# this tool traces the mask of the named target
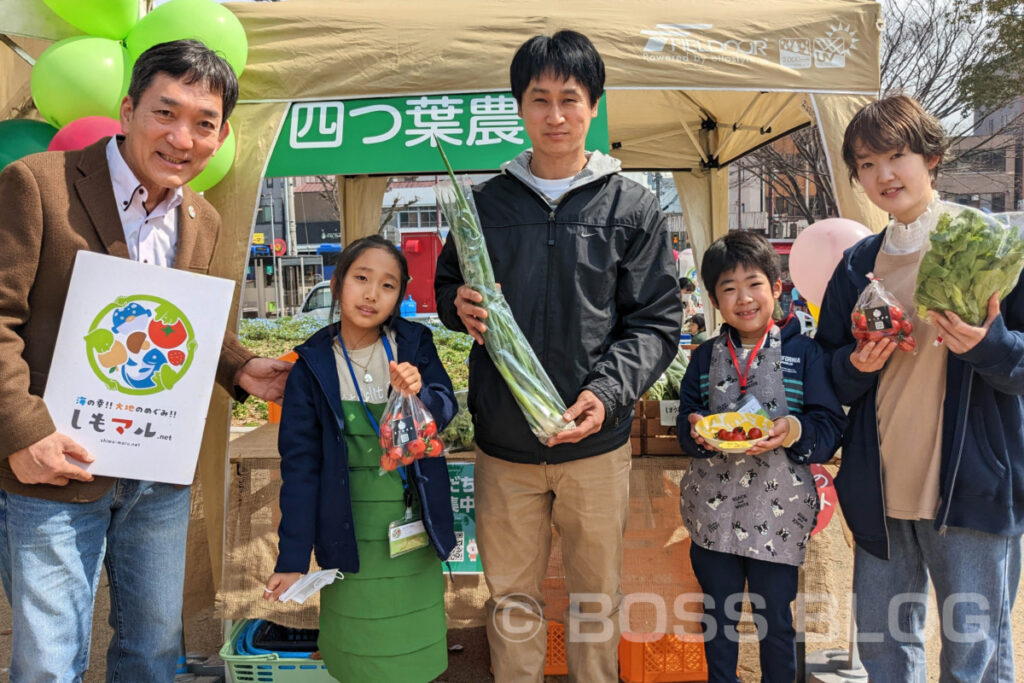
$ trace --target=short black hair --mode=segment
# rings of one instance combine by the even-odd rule
[[[696,324],[699,330],[703,331],[706,329],[706,325],[705,318],[703,314],[695,314],[687,319],[686,323],[692,323]]]
[[[680,290],[684,290],[692,292],[696,291],[696,285],[692,280],[687,277],[680,277],[678,281]]]
[[[220,93],[222,101],[222,124],[230,117],[238,98],[238,80],[230,64],[222,57],[208,48],[205,44],[195,40],[178,40],[155,45],[141,54],[134,64],[128,94],[136,107],[142,95],[149,87],[157,74],[164,73],[189,85],[200,82],[212,92]]]
[[[566,80],[572,76],[587,92],[592,106],[604,93],[605,71],[604,62],[591,41],[583,34],[570,30],[562,30],[551,36],[537,35],[519,46],[510,66],[510,79],[512,93],[518,103],[522,104],[522,96],[532,80],[547,75]]]
[[[401,303],[405,298],[408,283],[410,279],[408,263],[403,253],[390,241],[379,235],[370,235],[353,241],[344,247],[337,260],[331,281],[332,303],[328,320],[333,321],[338,310],[341,286],[349,268],[360,255],[370,249],[381,249],[393,257],[398,263],[400,270],[400,280],[398,298],[389,320],[392,320],[399,315]]]
[[[781,278],[781,267],[779,258],[771,244],[765,237],[758,233],[746,230],[734,230],[713,242],[703,256],[701,267],[701,278],[704,284],[704,290],[717,307],[716,286],[722,274],[742,265],[746,268],[761,270],[772,285]]]
[[[842,154],[851,182],[858,177],[858,160],[856,154],[858,145],[877,155],[907,148],[912,152],[921,155],[927,159],[937,157],[940,163],[950,143],[939,119],[927,112],[914,98],[901,94],[886,96],[866,105],[855,114],[845,130],[842,148]],[[938,174],[938,164],[930,170],[933,180]]]

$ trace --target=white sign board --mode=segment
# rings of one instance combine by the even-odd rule
[[[676,426],[679,411],[680,401],[676,400],[659,400],[660,418],[660,424],[663,426]]]
[[[92,474],[190,485],[193,479],[234,286],[230,281],[81,250],[77,255],[44,396],[57,430],[78,441],[96,458],[87,468]]]

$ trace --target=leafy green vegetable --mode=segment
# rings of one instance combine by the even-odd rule
[[[674,399],[678,400],[681,382],[686,371],[688,364],[689,357],[684,349],[680,348],[672,362],[666,370],[664,374],[667,380],[668,398]]]
[[[678,400],[680,385],[688,364],[688,355],[686,350],[679,348],[673,361],[661,376],[643,396],[649,400]]]
[[[450,451],[472,450],[474,438],[474,429],[471,415],[464,407],[456,415],[453,419],[443,431],[441,435],[443,441]]]
[[[450,330],[438,324],[428,321],[427,324],[433,334],[434,343],[442,363],[456,391],[468,389],[468,371],[467,358],[474,342],[472,338],[467,334]]]
[[[987,315],[987,302],[992,293],[998,291],[1000,300],[1015,286],[1024,263],[1024,241],[1016,228],[1002,224],[975,210],[948,204],[948,211],[940,216],[936,227],[930,237],[930,248],[923,256],[919,270],[914,298],[919,317],[924,319],[928,310],[953,311],[970,325],[982,325]]]
[[[465,283],[483,296],[481,307],[488,311],[487,330],[484,334],[485,348],[518,403],[531,430],[541,442],[574,425],[562,419],[566,406],[515,320],[505,299],[495,282],[491,263],[471,193],[465,193],[459,185],[442,146],[437,144],[451,181],[439,184],[435,190],[450,227],[450,235],[455,239],[460,267]]]

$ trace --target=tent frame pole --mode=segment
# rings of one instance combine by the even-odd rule
[[[6,34],[0,34],[0,41],[6,45],[22,59],[31,66],[35,66],[36,60],[16,43]]]

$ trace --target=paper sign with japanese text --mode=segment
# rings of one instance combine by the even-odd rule
[[[660,425],[664,426],[676,426],[680,402],[677,400],[661,400],[659,403]]]
[[[819,498],[819,510],[815,527],[811,532],[812,536],[816,535],[828,525],[833,516],[838,504],[837,494],[831,474],[827,471],[823,465],[815,463],[810,466]]]
[[[454,517],[454,527],[457,544],[447,560],[453,574],[482,574],[482,565],[477,546],[475,530],[475,503],[474,462],[447,462],[451,493],[451,504]]]
[[[44,400],[58,431],[70,436],[92,454],[96,460],[87,468],[92,474],[182,484],[192,483],[234,287],[231,281],[81,250],[77,255],[44,396]]]

